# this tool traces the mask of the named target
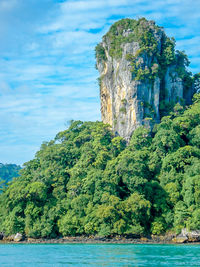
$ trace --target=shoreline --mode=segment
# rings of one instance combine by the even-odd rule
[[[9,240],[8,239],[0,240],[0,245],[5,244],[156,244],[154,245],[163,244],[200,244],[200,242],[198,241],[194,242],[176,242],[171,239],[172,240],[161,240],[160,238],[156,237],[155,239],[141,238],[127,238],[123,237],[119,238],[114,238],[88,237],[65,237],[61,238],[47,239],[42,238],[34,239],[35,238],[30,238],[19,241]]]

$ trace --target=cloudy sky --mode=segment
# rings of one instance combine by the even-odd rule
[[[33,158],[35,153],[39,148],[42,142],[51,140],[60,131],[66,129],[69,120],[100,120],[100,109],[99,92],[97,80],[98,74],[95,68],[94,48],[109,28],[111,24],[119,19],[128,17],[133,18],[145,17],[156,21],[158,25],[163,26],[169,36],[174,36],[177,41],[177,49],[185,50],[191,62],[190,70],[195,73],[200,71],[200,37],[199,33],[200,19],[200,0],[96,0],[70,1],[48,0],[0,0],[0,127],[0,162],[21,164]]]

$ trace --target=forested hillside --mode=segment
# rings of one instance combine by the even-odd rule
[[[121,137],[115,137],[108,126],[100,122],[88,122],[74,121],[68,129],[57,134],[54,140],[43,144],[33,160],[27,162],[19,177],[13,181],[0,197],[0,231],[4,231],[7,235],[19,232],[29,237],[54,237],[62,235],[97,235],[101,236],[120,235],[129,235],[142,236],[150,234],[161,234],[170,230],[178,232],[185,227],[189,229],[200,229],[200,96],[196,93],[193,105],[186,109],[178,103],[168,117],[163,117],[161,123],[155,126],[153,133],[142,127],[135,130],[128,146]]]
[[[20,176],[19,175],[19,170],[22,168],[18,165],[14,164],[4,164],[0,163],[0,183],[6,183],[10,181],[14,177]]]

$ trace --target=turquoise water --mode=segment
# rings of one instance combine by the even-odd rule
[[[4,245],[0,244],[0,266],[16,267],[33,266],[77,266],[75,267],[84,266],[171,266],[200,266],[200,245],[152,245],[146,244],[144,245],[140,244],[134,245],[136,244],[6,244]]]

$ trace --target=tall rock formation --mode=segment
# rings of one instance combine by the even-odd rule
[[[167,114],[177,102],[183,102],[190,103],[192,95],[191,89],[192,85],[192,79],[190,73],[186,71],[186,67],[189,63],[185,54],[179,51],[175,51],[175,39],[167,37],[162,27],[158,27],[153,21],[148,21],[144,18],[137,20],[127,19],[123,19],[112,25],[109,31],[103,38],[102,42],[96,46],[96,50],[97,68],[100,74],[99,82],[100,86],[101,108],[102,121],[111,125],[114,132],[128,140],[134,130],[141,125],[145,125],[152,127],[154,123],[159,122],[161,117]]]

